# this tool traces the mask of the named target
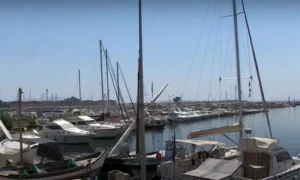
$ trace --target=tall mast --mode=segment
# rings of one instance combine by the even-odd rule
[[[139,144],[140,144],[139,135],[139,131],[140,133],[139,129],[140,125],[139,126],[140,118],[139,120],[140,116],[139,114],[140,110],[140,107],[139,109],[140,102],[139,104],[140,100],[139,96],[140,94],[140,74],[138,69],[138,77],[137,81],[138,79],[137,83],[138,81],[137,92],[137,97],[136,110],[137,108],[136,115],[136,154],[139,154],[140,153],[140,149]],[[139,70],[139,67],[138,68]]]
[[[146,180],[146,161],[145,142],[145,134],[144,115],[144,95],[143,84],[144,86],[143,77],[143,55],[142,36],[142,4],[141,0],[139,0],[139,77],[140,81],[139,86],[140,84],[139,93],[139,103],[138,107],[140,108],[139,115],[139,140],[140,154],[141,174],[141,178],[142,180]]]
[[[153,81],[151,85],[152,99],[154,97],[153,92]]]
[[[117,61],[116,65],[117,73],[117,80],[116,84],[117,88],[117,100],[119,104],[120,105],[120,94],[119,79],[119,64]],[[121,108],[122,118],[123,116],[122,107],[120,106],[120,107]]]
[[[109,71],[108,67],[109,69],[108,64],[108,53],[106,48],[105,53],[106,67],[106,79],[107,83],[106,81],[107,85],[107,109],[109,113]]]
[[[81,99],[82,101],[81,94],[81,80],[80,73],[80,69],[78,69],[78,73],[79,85],[79,101],[80,99],[79,109],[80,111],[79,112],[81,113]]]
[[[119,84],[119,64],[117,61],[116,65],[117,73],[117,98],[119,102],[120,91]]]
[[[22,111],[21,107],[22,108],[21,104],[22,100],[22,93],[23,93],[21,88],[19,88],[18,95],[18,99],[19,103],[18,101],[19,111],[18,113],[19,117],[19,125],[20,141],[20,165],[23,166],[23,146],[22,131],[23,124],[22,117]]]
[[[237,14],[236,9],[236,0],[233,0],[233,9],[234,23],[235,41],[236,57],[237,75],[238,94],[239,108],[239,123],[242,124],[242,101],[241,88],[241,84],[240,67],[239,51],[239,47],[238,30]],[[241,130],[240,133],[240,137],[243,137],[243,130]]]
[[[104,93],[103,78],[103,62],[102,55],[103,53],[102,48],[103,50],[102,45],[102,40],[99,41],[100,47],[100,64],[101,78],[101,92],[102,102],[104,99]]]
[[[244,14],[245,21],[247,26],[247,30],[250,41],[253,57],[255,65],[257,75],[259,83],[259,86],[263,103],[264,110],[265,112],[268,125],[270,136],[272,138],[273,138],[272,133],[269,117],[268,110],[267,110],[265,98],[262,84],[259,71],[258,65],[256,57],[256,53],[255,52],[254,47],[250,30],[247,17],[245,10],[244,4],[243,0],[241,0]]]

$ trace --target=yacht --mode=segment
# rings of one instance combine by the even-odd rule
[[[75,126],[71,123],[65,120],[61,119],[53,121],[47,124],[41,125],[39,127],[39,134],[44,137],[55,141],[58,143],[69,144],[75,144],[88,143],[92,140],[96,133],[92,133],[88,131],[80,129]]]
[[[172,122],[181,122],[186,121],[197,120],[207,118],[213,116],[213,114],[209,113],[201,113],[200,111],[194,110],[190,108],[182,108],[184,109],[179,108],[175,108],[169,115],[168,120]]]
[[[27,128],[23,127],[22,129],[21,127],[22,133],[22,139],[26,140],[39,139],[40,139],[39,133],[36,130],[28,131]],[[20,128],[16,127],[13,127],[10,132],[12,137],[18,139],[20,138]]]
[[[123,128],[108,124],[101,124],[95,121],[96,120],[88,116],[73,116],[65,119],[75,126],[81,129],[91,132],[95,133],[95,137],[93,138],[114,138],[123,134]]]

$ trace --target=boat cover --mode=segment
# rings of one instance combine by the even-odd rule
[[[269,153],[271,152],[279,147],[278,143],[276,139],[265,138],[257,137],[253,137],[249,138],[240,138],[239,141],[238,151],[257,152]]]
[[[201,140],[185,139],[176,139],[175,141],[177,142],[191,144],[198,146],[213,145],[225,145],[222,143],[217,141]]]
[[[219,180],[227,178],[233,175],[242,164],[243,163],[236,160],[226,160],[209,158],[201,164],[197,169],[184,173],[182,179],[191,179],[188,177],[194,177],[204,179],[210,179]]]
[[[204,130],[194,131],[189,134],[189,138],[197,138],[197,137],[213,135],[218,134],[223,134],[227,133],[238,132],[243,129],[243,125],[238,123],[236,123],[230,126],[226,126],[215,128],[208,129]]]
[[[49,159],[57,161],[62,160],[64,159],[59,147],[59,145],[55,141],[45,138],[42,138],[38,139],[32,139],[27,141],[33,143],[38,143],[38,146],[37,155],[42,157],[43,156],[47,157]]]
[[[0,143],[0,154],[6,155],[10,155],[19,153],[20,149],[20,144],[19,140],[5,140],[1,142]],[[23,144],[23,150],[25,150],[29,148],[29,145],[24,143]]]

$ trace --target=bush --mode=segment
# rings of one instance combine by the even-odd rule
[[[0,112],[0,119],[8,130],[10,130],[13,126],[13,118],[7,114],[2,110]]]
[[[36,126],[36,121],[35,123],[36,118],[32,118],[28,120],[28,128],[31,129],[35,128]]]

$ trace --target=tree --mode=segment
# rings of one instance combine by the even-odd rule
[[[0,112],[0,119],[8,130],[10,130],[13,126],[13,121],[12,117],[7,114],[2,110]]]
[[[181,97],[176,96],[176,97],[173,98],[173,101],[177,104],[179,104],[181,101]]]

